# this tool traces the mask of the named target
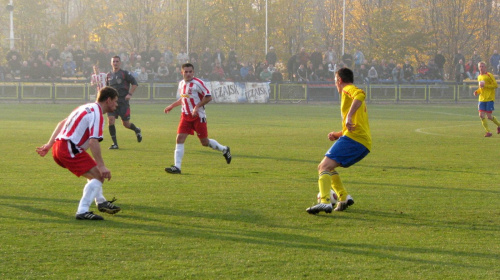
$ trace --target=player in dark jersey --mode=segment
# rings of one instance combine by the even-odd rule
[[[106,84],[114,88],[118,91],[118,108],[113,112],[109,112],[108,115],[109,131],[113,141],[113,143],[109,149],[119,149],[116,134],[115,121],[117,117],[121,117],[123,126],[134,131],[138,142],[142,141],[141,129],[137,127],[132,123],[130,121],[130,107],[129,102],[135,90],[139,86],[137,82],[130,72],[121,69],[121,60],[119,56],[115,56],[111,59],[111,63],[113,70],[107,74]]]

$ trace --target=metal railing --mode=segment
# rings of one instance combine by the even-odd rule
[[[442,83],[394,84],[362,84],[356,85],[366,91],[368,102],[378,102],[409,103],[413,102],[428,103],[444,102],[449,103],[478,101],[473,93],[477,88],[477,83],[473,82],[459,84],[455,83],[442,82]],[[95,97],[95,89],[88,83],[52,83],[30,82],[0,82],[0,102],[79,102],[93,101]],[[273,103],[326,102],[335,102],[339,100],[339,96],[335,84],[331,82],[288,83],[270,84],[269,102]],[[149,102],[170,102],[176,100],[177,83],[152,83],[140,83],[134,94],[134,101]]]

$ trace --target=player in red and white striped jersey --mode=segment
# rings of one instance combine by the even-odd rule
[[[100,72],[99,67],[96,65],[94,65],[93,70],[94,70],[94,74],[92,74],[91,79],[91,85],[96,87],[96,93],[97,93],[103,88],[106,86],[107,74],[105,73]]]
[[[105,165],[102,156],[99,142],[103,139],[103,135],[104,121],[103,114],[114,111],[118,105],[118,94],[116,90],[110,87],[104,87],[99,92],[97,98],[97,102],[79,106],[65,119],[59,122],[47,143],[36,149],[37,153],[43,157],[52,149],[52,154],[55,162],[62,167],[67,169],[77,176],[84,176],[87,180],[79,206],[76,215],[76,219],[89,220],[102,220],[102,217],[89,212],[90,205],[95,200],[99,211],[114,214],[121,210],[120,208],[112,203],[114,201],[107,201],[103,195],[102,186],[105,179],[111,180],[111,172]],[[86,151],[89,147],[94,158],[92,158]]]
[[[181,119],[177,130],[176,147],[174,157],[175,164],[170,167],[165,168],[165,171],[172,174],[181,174],[181,165],[184,154],[184,144],[186,139],[189,134],[194,135],[195,130],[202,145],[210,147],[215,150],[221,151],[228,164],[230,163],[232,158],[229,147],[219,144],[216,140],[208,138],[207,123],[206,115],[204,106],[212,100],[210,92],[203,82],[194,76],[194,66],[189,63],[184,63],[182,67],[183,80],[179,82],[178,93],[180,97],[177,101],[168,106],[164,110],[165,113],[169,113],[174,108],[178,106],[182,106]]]

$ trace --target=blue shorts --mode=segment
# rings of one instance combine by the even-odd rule
[[[494,111],[494,101],[490,101],[486,102],[479,102],[478,105],[478,109],[479,111],[490,112]]]
[[[335,142],[327,152],[325,156],[339,163],[341,166],[346,168],[358,162],[364,158],[370,151],[363,145],[353,140],[346,136],[342,136]]]

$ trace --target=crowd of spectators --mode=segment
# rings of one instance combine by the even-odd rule
[[[263,62],[242,62],[234,48],[226,54],[217,48],[213,53],[208,47],[202,53],[181,51],[175,54],[167,48],[160,50],[156,46],[150,51],[128,51],[122,48],[116,51],[105,47],[97,48],[91,45],[86,51],[77,46],[68,45],[61,50],[53,44],[47,51],[36,50],[26,58],[15,49],[11,49],[6,56],[7,63],[5,67],[0,66],[0,79],[4,81],[60,81],[64,79],[90,79],[94,65],[98,65],[102,73],[111,71],[110,60],[115,55],[120,55],[122,62],[122,69],[130,70],[139,82],[178,82],[182,77],[180,66],[184,63],[189,62],[195,65],[196,76],[203,79],[216,81],[259,82],[281,83],[285,80],[295,82],[312,82],[333,81],[336,70],[346,65],[354,70],[356,83],[404,83],[409,82],[454,80],[460,83],[465,79],[476,79],[478,74],[477,63],[482,59],[476,52],[467,60],[458,50],[453,61],[453,73],[445,74],[444,67],[447,61],[440,51],[431,59],[426,62],[421,62],[415,68],[408,59],[402,63],[397,63],[393,59],[377,61],[373,59],[369,62],[361,50],[356,50],[353,55],[347,52],[339,57],[332,48],[322,51],[317,48],[310,53],[304,48],[290,57],[285,65],[279,61],[274,47],[270,47]],[[500,64],[500,54],[495,50],[489,62],[493,72],[498,75]]]

